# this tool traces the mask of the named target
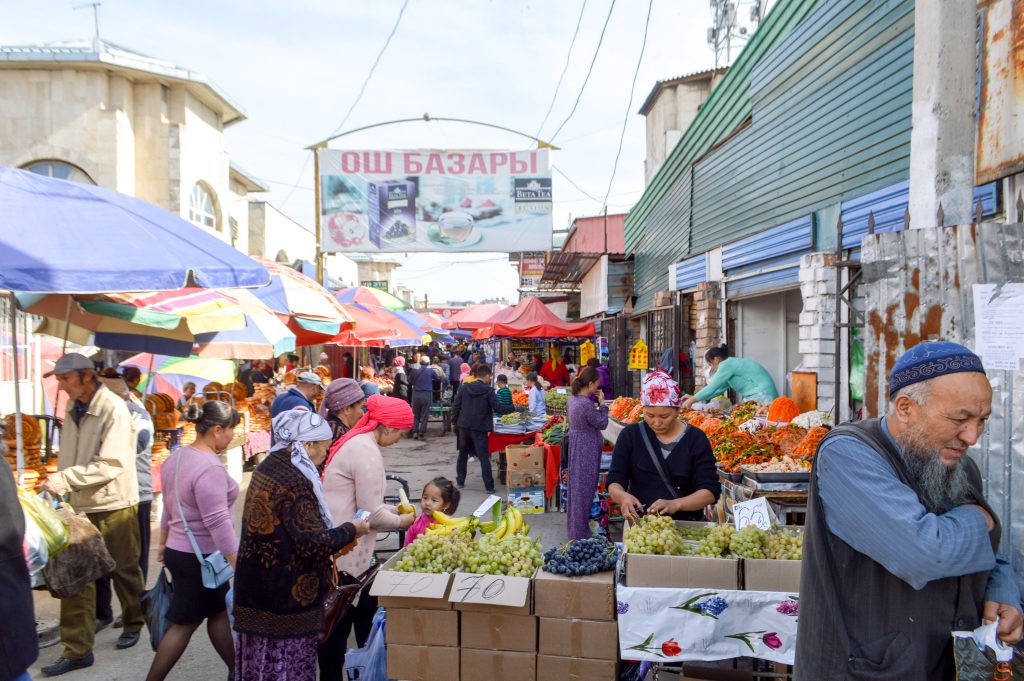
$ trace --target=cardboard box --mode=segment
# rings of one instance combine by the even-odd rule
[[[792,560],[743,559],[744,589],[754,591],[773,591],[797,594],[799,590],[801,571],[801,560]]]
[[[378,597],[379,607],[393,608],[448,610],[453,609],[448,597],[454,573],[429,574],[425,573],[407,573],[394,570],[394,566],[405,552],[404,548],[386,561],[378,572],[370,589],[370,594]]]
[[[524,469],[514,470],[510,469],[507,471],[506,482],[509,489],[536,488],[543,488],[546,482],[544,468],[539,469]]]
[[[536,653],[497,651],[461,648],[461,681],[536,681]],[[389,667],[389,677],[391,672]]]
[[[459,643],[459,612],[452,610],[389,608],[387,614],[386,641],[388,645],[395,644],[458,647]]]
[[[627,553],[625,557],[626,586],[633,587],[674,588],[704,588],[738,590],[742,587],[742,564],[740,559],[732,558],[707,558],[691,556],[669,556]],[[708,523],[695,521],[676,521],[676,526],[704,526]],[[624,532],[629,530],[629,523],[627,519],[624,528]]]
[[[599,621],[576,619],[546,618],[540,618],[538,653],[588,659],[616,660],[619,652],[617,621]]]
[[[739,590],[741,583],[741,563],[739,559],[719,559],[688,556],[668,556],[637,554],[626,554],[626,586],[633,587],[676,588],[705,588],[731,590]]]
[[[597,660],[544,655],[537,655],[537,681],[618,681],[618,663],[614,660]]]
[[[735,669],[711,666],[715,663],[705,664],[684,663],[682,673],[678,681],[750,681],[754,678],[751,670]]]
[[[609,621],[616,619],[614,572],[610,571],[581,577],[568,577],[539,570],[535,577],[534,584],[534,612],[541,617],[572,618]]]
[[[507,503],[516,508],[523,514],[545,513],[545,486],[539,486],[537,487],[531,487],[514,489],[510,487],[508,492]]]
[[[532,578],[486,575],[458,572],[454,576],[449,593],[449,601],[455,604],[456,609],[466,612],[479,612],[515,615],[532,615]]]
[[[405,681],[460,681],[460,649],[455,647],[394,645],[387,645],[388,677]]]
[[[532,615],[517,615],[476,612],[463,612],[461,622],[461,647],[466,648],[536,653],[537,647],[538,618]]]
[[[507,467],[509,471],[534,470],[538,469],[543,470],[545,465],[545,451],[543,447],[528,445],[517,444],[506,446],[506,453]]]

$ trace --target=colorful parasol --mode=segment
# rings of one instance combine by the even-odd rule
[[[285,265],[258,258],[271,274],[270,286],[252,289],[252,293],[286,322],[289,328],[296,336],[296,346],[312,345],[327,342],[354,324],[352,317],[345,309],[326,289],[309,277]]]
[[[335,296],[338,301],[345,304],[356,304],[377,306],[392,310],[404,310],[409,307],[405,302],[383,289],[361,286],[356,286],[336,291]]]

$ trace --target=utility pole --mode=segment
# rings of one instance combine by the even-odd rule
[[[975,31],[977,4],[975,0],[916,0],[915,5],[915,23],[909,209],[911,229],[973,223],[973,192],[975,177],[975,100],[976,38]]]
[[[322,224],[321,191],[319,165],[319,151],[328,145],[324,142],[313,146],[312,151],[314,158],[314,184],[315,206],[315,259],[317,282],[322,285],[325,285],[324,268],[324,255],[322,249]]]
[[[94,16],[94,40],[98,43],[100,39],[100,34],[98,18],[98,9],[102,3],[98,2],[93,2],[91,3],[87,3],[74,6],[73,9],[76,10],[88,8],[92,8]]]

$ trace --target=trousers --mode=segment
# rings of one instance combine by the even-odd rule
[[[487,443],[487,432],[463,428],[459,428],[459,452],[457,462],[457,482],[463,485],[466,479],[468,459],[471,455],[479,458],[481,473],[485,487],[488,492],[493,492],[495,488],[491,467],[490,456]]]
[[[152,501],[140,501],[137,513],[140,538],[140,550],[139,563],[142,573],[143,585],[145,585],[148,578],[148,567],[151,532],[151,513]],[[113,619],[111,577],[104,576],[96,581],[96,618],[101,619]]]
[[[132,633],[140,631],[145,623],[140,600],[144,587],[141,570],[139,564],[140,542],[136,505],[121,509],[86,514],[89,520],[99,531],[116,565],[111,575],[115,591],[120,601],[125,632]],[[60,617],[60,627],[61,641],[64,647],[63,658],[79,660],[92,652],[95,635],[96,603],[96,583],[90,583],[78,594],[61,600]]]
[[[417,390],[413,391],[412,404],[414,415],[414,425],[413,432],[422,434],[426,433],[428,429],[429,415],[432,396],[432,392]]]

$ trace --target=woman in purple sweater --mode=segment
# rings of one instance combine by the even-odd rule
[[[240,490],[220,460],[219,453],[228,447],[241,416],[226,402],[208,401],[202,404],[190,404],[184,417],[195,425],[197,436],[194,444],[176,449],[160,467],[164,501],[158,558],[170,572],[174,587],[172,601],[166,617],[172,623],[161,641],[146,681],[163,681],[186,648],[194,631],[205,619],[211,642],[230,671],[234,668],[234,646],[225,601],[228,583],[212,590],[203,586],[199,560],[184,530],[186,522],[204,556],[219,550],[234,568],[239,541],[232,524],[231,508]]]
[[[571,390],[572,395],[567,402],[569,477],[567,520],[569,539],[586,539],[593,535],[590,526],[590,513],[597,487],[604,438],[602,432],[608,425],[608,406],[604,404],[599,388],[600,377],[593,368],[586,366],[572,382]],[[597,394],[596,406],[590,399]]]

